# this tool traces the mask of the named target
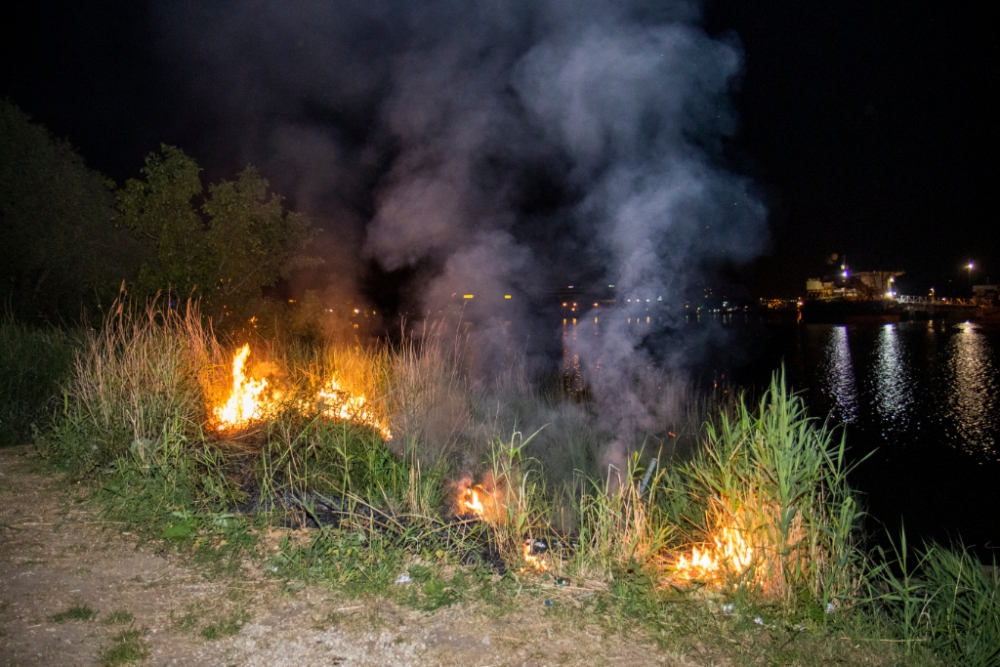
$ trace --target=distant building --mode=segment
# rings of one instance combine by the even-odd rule
[[[806,286],[807,296],[814,299],[833,298],[836,293],[836,287],[833,281],[827,281],[817,278],[811,278],[806,280]]]
[[[876,300],[886,298],[892,298],[895,292],[895,278],[904,275],[904,271],[871,271],[851,272],[845,269],[843,273],[831,279],[809,278],[806,283],[807,296],[812,299],[825,299],[842,298],[856,300]]]
[[[890,297],[895,290],[894,283],[896,278],[905,274],[903,271],[865,271],[854,273],[851,277],[851,282],[856,282],[856,288],[864,297],[876,299]]]

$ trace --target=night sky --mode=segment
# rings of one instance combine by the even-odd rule
[[[830,252],[844,253],[853,269],[905,269],[902,291],[922,295],[930,285],[946,294],[948,279],[968,285],[967,261],[976,262],[975,282],[1000,279],[1000,234],[996,233],[997,76],[996,3],[870,2],[745,1],[707,2],[701,24],[709,35],[740,42],[744,66],[732,96],[739,125],[722,150],[729,170],[749,176],[767,208],[770,237],[762,257],[724,273],[754,296],[803,295],[805,277],[819,275]],[[184,39],[229,39],[224,29],[214,36],[211,24],[189,32],[181,23],[213,20],[200,4],[129,2],[78,3],[37,1],[6,10],[0,25],[0,92],[56,134],[77,146],[89,164],[119,182],[137,175],[145,156],[162,142],[177,145],[196,158],[210,180],[232,176],[256,155],[260,127],[277,113],[328,127],[347,147],[359,147],[369,139],[365,105],[339,107],[320,100],[294,99],[284,109],[257,103],[256,89],[274,92],[285,84],[282,80],[245,82],[248,93],[232,96],[220,62],[202,63],[198,47],[183,55]],[[324,227],[336,216],[348,216],[361,226],[372,214],[364,194],[379,166],[366,165],[367,173],[313,218]],[[303,195],[293,178],[261,168],[293,206]],[[392,34],[375,33],[351,38],[375,49]],[[362,150],[345,155],[363,162]]]

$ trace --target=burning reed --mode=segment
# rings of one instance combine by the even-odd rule
[[[788,391],[780,371],[753,411],[745,399],[735,402],[732,414],[722,412],[717,423],[708,422],[704,448],[678,473],[691,505],[685,512],[700,528],[703,538],[690,555],[678,555],[675,564],[676,577],[726,585],[762,599],[791,605],[803,597],[824,604],[847,600],[859,591],[863,559],[853,540],[862,515],[846,480],[848,470],[844,435],[836,439],[828,425],[808,416],[802,399]]]
[[[609,437],[579,401],[539,393],[521,372],[512,372],[494,384],[473,381],[463,369],[464,344],[429,332],[396,348],[352,345],[311,348],[253,343],[226,355],[193,306],[183,311],[153,307],[138,315],[121,306],[104,328],[87,336],[65,388],[63,414],[41,446],[46,453],[84,472],[138,467],[145,476],[174,471],[170,487],[188,501],[227,511],[241,506],[318,526],[323,512],[343,518],[361,508],[432,527],[446,525],[450,517],[464,516],[482,520],[487,541],[507,561],[600,583],[636,566],[660,584],[698,581],[790,605],[804,595],[827,602],[854,591],[858,561],[850,536],[859,516],[846,484],[843,444],[834,445],[830,431],[806,418],[801,400],[788,394],[778,376],[755,413],[742,401],[706,430],[704,450],[678,469],[669,447],[658,445],[658,464],[648,471],[639,465],[640,442],[622,470],[602,464],[599,445]],[[665,437],[677,424],[660,423],[645,438]]]
[[[705,592],[734,601],[737,607],[825,625],[832,609],[849,621],[856,609],[869,608],[888,636],[899,636],[916,652],[925,638],[944,652],[996,656],[996,577],[984,579],[965,556],[924,557],[920,565],[943,583],[935,588],[892,578],[885,567],[874,570],[854,541],[861,515],[847,481],[845,441],[825,424],[808,417],[802,400],[788,391],[779,373],[758,403],[740,397],[722,405],[702,429],[695,452],[676,447],[673,432],[694,439],[695,409],[674,402],[672,422],[662,418],[626,449],[625,465],[612,468],[600,454],[611,438],[587,400],[539,390],[516,367],[500,381],[475,380],[466,371],[462,340],[433,335],[390,346],[329,345],[310,347],[256,341],[224,349],[194,308],[133,311],[122,306],[100,330],[82,333],[57,415],[36,440],[41,452],[79,477],[92,477],[109,516],[139,533],[203,550],[217,548],[237,570],[268,524],[315,529],[284,540],[269,561],[281,576],[307,576],[350,591],[404,596],[426,610],[458,601],[474,580],[494,592],[513,577],[590,595],[632,617],[660,623],[678,592]],[[941,602],[929,626],[920,614]],[[401,571],[415,584],[403,592]]]

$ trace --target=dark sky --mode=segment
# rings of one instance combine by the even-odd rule
[[[844,253],[854,269],[900,269],[908,272],[902,288],[914,294],[968,276],[961,266],[975,260],[977,282],[1000,278],[1000,244],[995,203],[997,136],[997,2],[932,3],[886,0],[824,2],[763,0],[707,2],[701,24],[711,36],[736,35],[743,48],[743,72],[733,99],[740,127],[723,151],[730,170],[751,176],[767,207],[771,238],[764,256],[735,273],[755,294],[793,296],[804,292],[804,278],[819,274],[829,253]],[[219,62],[202,65],[197,47],[188,57],[175,53],[185,43],[172,38],[179,21],[210,22],[189,34],[212,39],[211,16],[183,3],[111,2],[87,3],[38,0],[5,11],[0,26],[0,92],[54,132],[76,144],[90,165],[120,182],[137,174],[145,155],[163,142],[178,145],[197,159],[210,179],[232,176],[253,152],[232,137],[254,135],[253,94],[231,98],[231,114],[217,101],[228,94],[215,80]],[[346,147],[365,132],[365,106],[332,109],[307,101],[288,111],[330,128]],[[297,190],[278,174],[271,182],[294,201]],[[369,214],[361,196],[347,199],[361,222]],[[255,80],[247,86],[280,88],[285,82]],[[347,151],[337,158],[365,160],[364,154]],[[392,35],[375,34],[351,39],[377,41]],[[362,179],[350,187],[361,192],[371,185]]]

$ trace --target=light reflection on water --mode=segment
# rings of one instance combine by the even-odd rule
[[[958,325],[959,332],[951,337],[947,348],[946,377],[948,396],[946,417],[954,426],[954,443],[971,454],[996,457],[994,435],[997,425],[997,406],[998,386],[997,369],[992,352],[985,337],[972,322]]]
[[[848,339],[847,326],[832,327],[825,349],[825,364],[823,371],[824,392],[834,403],[834,416],[844,423],[851,424],[857,420],[857,395],[855,386],[854,373]]]
[[[888,324],[876,330],[863,327],[831,326],[825,336],[819,380],[821,393],[831,402],[828,408],[836,420],[880,433],[884,438],[882,445],[906,445],[933,437],[982,460],[1000,460],[996,439],[1000,430],[1000,379],[994,346],[981,329],[972,323],[937,329],[930,323],[926,325]]]
[[[875,385],[875,402],[876,408],[883,421],[883,432],[905,430],[909,424],[909,413],[914,400],[914,393],[919,390],[912,376],[898,330],[895,324],[885,324],[879,333],[876,351],[876,359],[873,370]]]
[[[757,386],[765,386],[770,374],[784,360],[792,371],[790,379],[797,390],[806,390],[810,411],[819,416],[830,414],[834,421],[858,429],[852,441],[861,452],[877,448],[889,457],[888,447],[910,456],[948,446],[971,456],[971,460],[1000,462],[1000,333],[972,323],[950,326],[939,322],[890,324],[882,326],[796,325],[793,339],[787,339],[778,357],[765,369],[768,377],[755,378]],[[566,391],[580,392],[585,386],[577,344],[584,338],[601,335],[597,320],[577,320],[563,320],[563,347],[562,372]],[[733,350],[740,344],[735,335],[728,344]],[[703,381],[714,387],[717,374]],[[633,319],[628,325],[648,326]],[[704,326],[697,321],[688,324],[696,328]],[[719,371],[714,362],[709,370]]]
[[[562,331],[563,365],[563,378],[564,390],[570,393],[577,393],[583,390],[584,386],[581,369],[579,354],[576,353],[577,347],[578,333],[576,320],[574,317],[570,323],[563,318]]]

